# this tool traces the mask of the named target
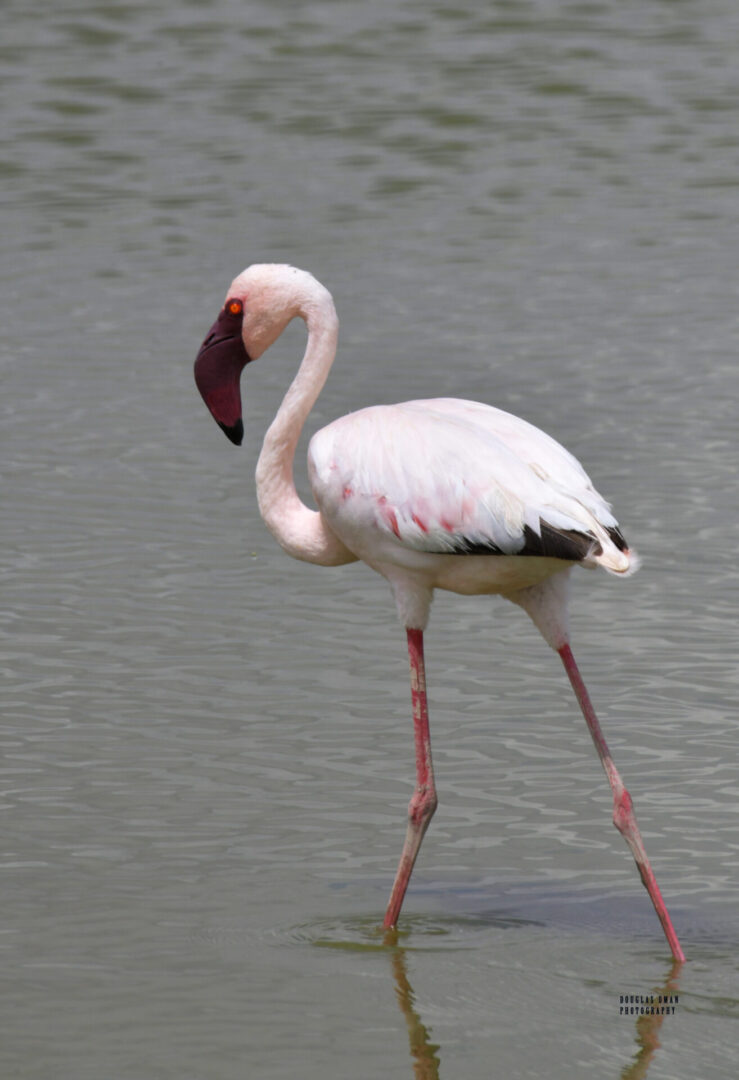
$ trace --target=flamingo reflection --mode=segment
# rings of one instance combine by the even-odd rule
[[[406,955],[407,949],[399,945],[399,935],[394,927],[385,932],[384,945],[389,951],[397,1001],[407,1026],[410,1052],[415,1080],[440,1080],[440,1046],[432,1042],[430,1028],[424,1023],[416,1008],[415,994],[409,979]],[[620,1075],[620,1080],[646,1080],[649,1068],[660,1046],[659,1033],[666,1014],[644,1014],[636,1018],[636,1043],[639,1048],[633,1060],[624,1067]],[[670,998],[678,993],[678,977],[683,965],[678,961],[674,961],[663,981],[652,990],[655,997]]]
[[[398,930],[390,927],[385,933],[384,942],[390,949],[392,969],[395,982],[395,990],[398,1003],[407,1025],[414,1076],[417,1080],[440,1080],[439,1068],[440,1062],[437,1052],[440,1048],[430,1041],[430,1030],[422,1021],[415,1007],[415,995],[408,977],[406,957],[406,950],[398,945]]]
[[[665,1014],[643,1014],[636,1019],[636,1041],[639,1049],[633,1061],[624,1067],[619,1080],[645,1080],[650,1065],[661,1044],[659,1040],[659,1032],[665,1018]],[[683,965],[680,961],[674,961],[664,982],[653,990],[654,996],[667,998],[678,993],[678,977]]]

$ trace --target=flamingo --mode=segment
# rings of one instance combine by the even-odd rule
[[[685,957],[646,853],[628,792],[615,765],[572,652],[568,629],[568,593],[572,567],[600,568],[621,578],[637,570],[638,557],[628,546],[608,503],[598,494],[578,460],[552,438],[524,420],[486,404],[443,397],[364,408],[334,421],[311,437],[308,453],[309,479],[318,510],[309,509],[298,496],[293,477],[294,454],[305,420],[323,388],[337,351],[338,321],[331,293],[309,273],[288,265],[254,264],[238,275],[229,287],[223,307],[200,348],[195,363],[195,382],[210,412],[230,441],[240,446],[244,433],[239,380],[245,366],[261,357],[296,316],[306,323],[307,342],[301,364],[266,434],[255,471],[259,510],[269,530],[289,556],[325,567],[362,560],[389,581],[408,643],[417,782],[409,804],[407,832],[384,919],[385,928],[395,928],[419,849],[437,805],[430,736],[423,643],[433,592],[438,588],[461,594],[498,594],[524,609],[549,645],[559,654],[590,732],[613,794],[613,822],[628,844],[676,961]]]

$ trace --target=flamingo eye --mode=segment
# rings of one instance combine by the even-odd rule
[[[228,313],[234,316],[243,314],[243,303],[240,299],[232,298],[227,301],[225,306]]]

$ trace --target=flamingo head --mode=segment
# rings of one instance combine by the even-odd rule
[[[309,273],[287,266],[266,264],[251,266],[235,278],[228,291],[225,303],[199,350],[194,367],[196,385],[213,417],[230,440],[237,445],[241,444],[244,432],[240,386],[241,374],[247,363],[260,357],[279,336],[295,316],[304,314],[304,300],[307,282],[318,285]]]

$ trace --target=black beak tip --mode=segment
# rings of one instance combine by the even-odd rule
[[[218,421],[219,425],[225,434],[232,443],[238,446],[242,444],[244,433],[243,419],[239,419],[232,426],[228,426]]]

